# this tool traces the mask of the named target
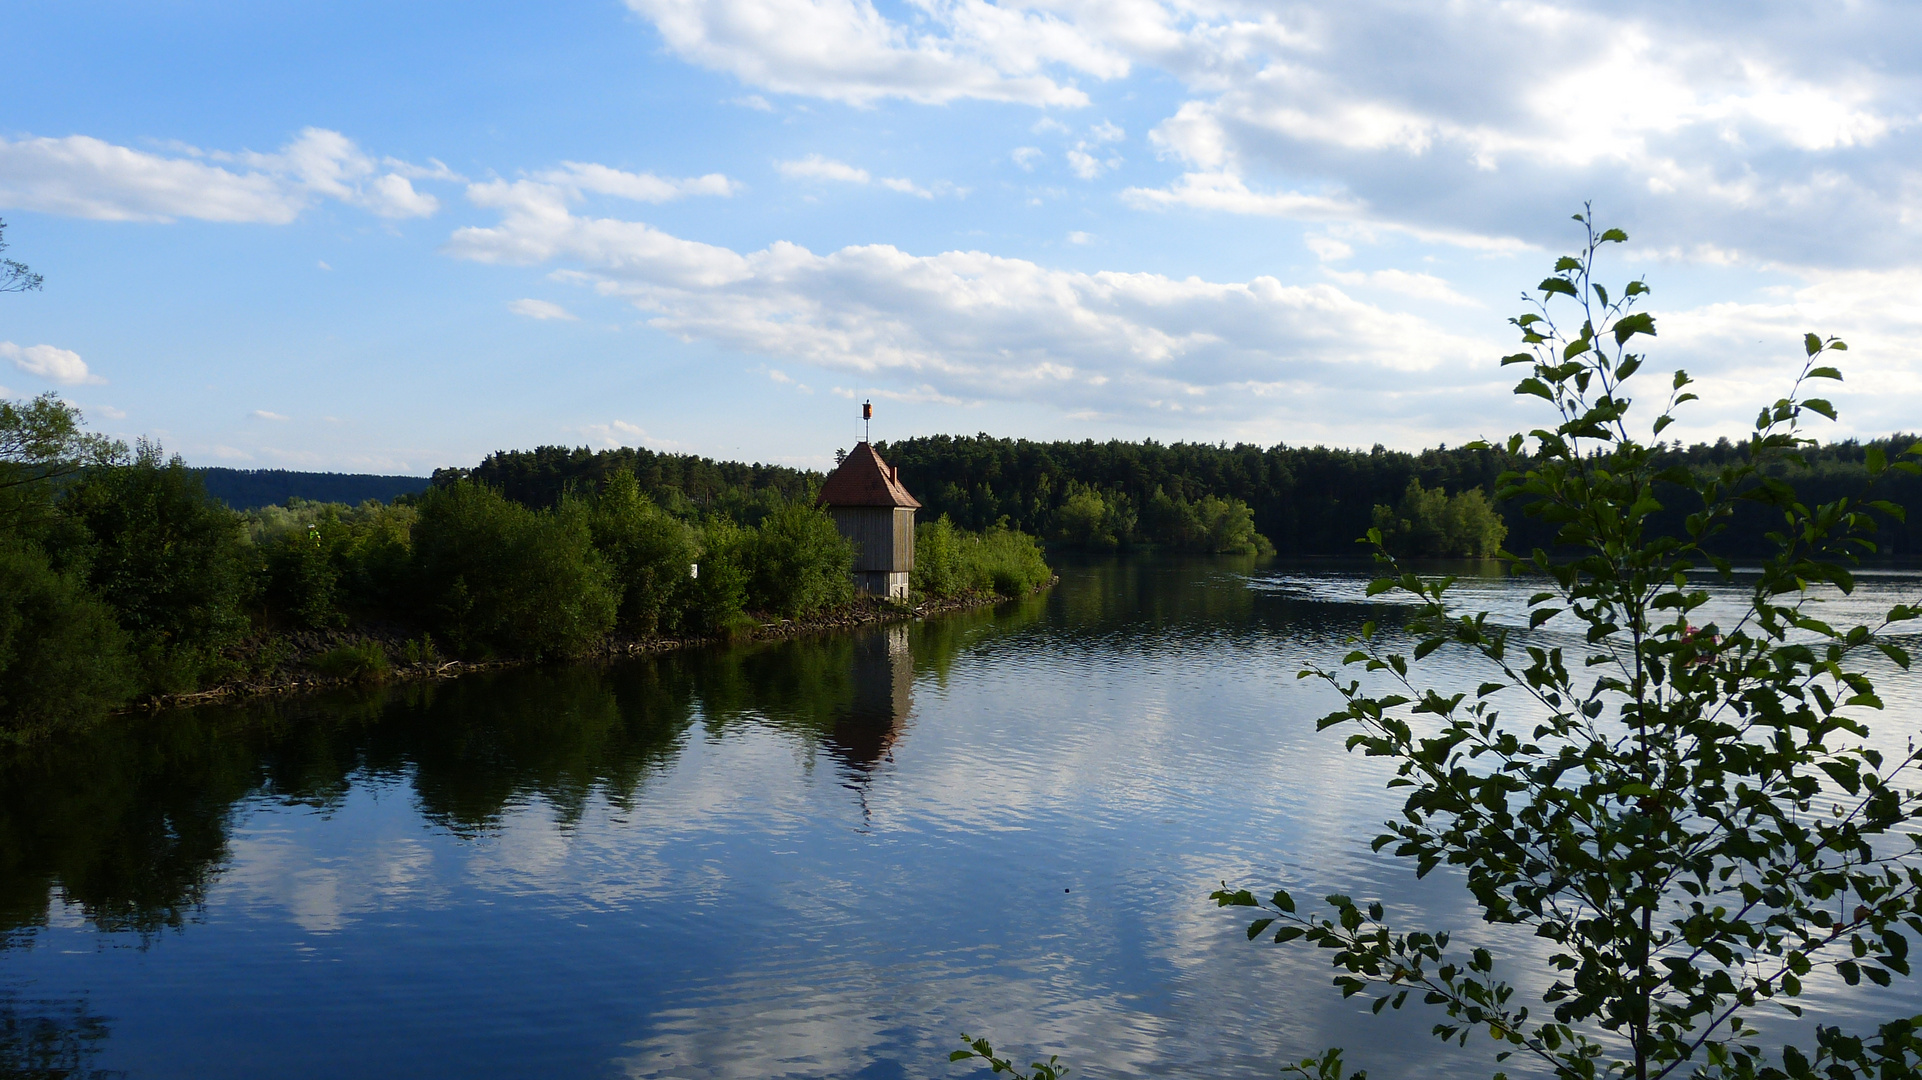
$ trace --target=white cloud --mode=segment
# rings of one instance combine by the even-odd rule
[[[1353,255],[1353,247],[1346,242],[1324,234],[1310,234],[1304,237],[1304,242],[1321,262],[1340,261]]]
[[[64,385],[100,384],[107,381],[89,371],[88,366],[76,352],[44,344],[23,347],[11,342],[0,342],[0,356],[10,360],[21,370],[44,379]]]
[[[729,103],[762,112],[773,112],[773,106],[762,95],[745,95],[729,99]]]
[[[277,422],[285,422],[291,418],[286,415],[266,410],[257,409],[252,411],[252,416],[259,419]]]
[[[767,373],[770,380],[779,384],[793,387],[797,392],[810,394],[814,392],[812,388],[799,382],[779,369],[769,368]]]
[[[777,161],[776,165],[781,174],[789,179],[820,180],[862,185],[874,182],[887,189],[925,199],[933,199],[939,194],[966,195],[967,191],[946,181],[938,182],[931,187],[924,187],[905,177],[883,177],[876,179],[865,169],[817,154],[811,154],[802,159]]]
[[[659,450],[671,450],[684,451],[688,449],[687,444],[651,436],[642,427],[625,421],[616,420],[605,423],[583,425],[577,430],[597,444],[609,448],[616,448],[624,446],[646,446]]]
[[[1035,165],[1044,155],[1040,148],[1023,146],[1015,149],[1010,155],[1010,159],[1019,167],[1026,171],[1032,171]]]
[[[1368,272],[1347,272],[1325,269],[1327,276],[1344,285],[1370,291],[1382,291],[1456,306],[1473,307],[1485,306],[1481,302],[1459,293],[1446,280],[1430,274],[1391,269]]]
[[[913,195],[925,199],[934,199],[934,192],[928,189],[920,187],[910,180],[905,178],[893,178],[881,178],[879,183],[890,190]]]
[[[128,414],[123,410],[110,406],[95,406],[92,411],[108,419],[115,420],[125,420]],[[0,396],[4,396],[4,390],[0,390]]]
[[[1076,143],[1065,155],[1073,172],[1083,180],[1095,180],[1102,172],[1116,168],[1123,162],[1119,153],[1107,152],[1106,158],[1100,156],[1102,144],[1120,141],[1126,136],[1122,129],[1106,120],[1089,129],[1086,137]]]
[[[777,162],[777,168],[783,176],[792,179],[804,179],[827,180],[865,185],[871,178],[867,171],[836,160],[825,158],[819,154],[810,154],[806,158]]]
[[[575,194],[590,192],[650,203],[661,203],[689,195],[729,197],[740,191],[740,184],[719,173],[687,178],[663,178],[650,173],[630,173],[595,163],[562,162],[562,169],[545,171],[534,175],[534,181],[567,190]]]
[[[332,271],[333,268],[326,261],[322,260],[317,262],[317,268],[324,271]]]
[[[1465,339],[1423,319],[1357,301],[1333,284],[1290,286],[1268,277],[1245,282],[1178,280],[1155,274],[1068,272],[970,250],[918,256],[887,245],[856,246],[821,255],[785,241],[748,254],[672,236],[642,223],[574,217],[560,204],[476,184],[477,191],[504,211],[498,227],[461,229],[446,246],[451,255],[487,262],[571,264],[573,279],[635,304],[659,330],[759,357],[875,376],[895,392],[927,395],[920,400],[1039,400],[1066,409],[1237,417],[1311,408],[1315,399],[1393,379],[1401,394],[1497,377],[1483,361],[1497,346]]]
[[[0,206],[99,220],[170,221],[183,217],[210,221],[282,224],[292,221],[319,198],[334,199],[392,219],[432,215],[440,205],[434,196],[415,190],[408,176],[395,169],[386,171],[341,133],[309,127],[276,153],[202,151],[189,147],[176,148],[177,158],[141,151],[80,135],[55,138],[0,139]]]
[[[549,301],[527,298],[512,300],[507,306],[513,313],[537,320],[555,320],[576,321],[579,317],[560,305]]]
[[[860,104],[893,97],[933,103],[971,97],[1049,105],[1085,104],[1078,81],[1116,79],[1144,67],[1168,74],[1179,89],[1149,141],[1187,176],[1130,191],[1137,205],[1191,206],[1219,212],[1367,222],[1422,235],[1543,244],[1584,198],[1632,230],[1690,235],[1702,244],[1800,264],[1908,264],[1922,236],[1922,174],[1911,147],[1922,118],[1922,91],[1905,70],[1873,59],[1922,49],[1922,30],[1896,6],[1856,6],[1845,19],[1817,6],[1676,5],[1632,0],[1605,9],[1540,0],[1475,0],[1415,7],[1379,0],[1330,5],[1255,5],[1204,0],[922,0],[885,10],[866,0],[628,0],[678,55],[764,88]],[[1097,136],[1064,148],[1071,171],[1093,180],[1117,166]],[[1032,129],[1069,136],[1066,125],[1045,116]],[[1329,204],[1366,208],[1366,218],[1330,214]]]
[[[1072,244],[1079,245],[1085,245],[1090,243],[1093,239],[1092,234],[1084,231],[1073,231],[1067,234],[1068,241]]]
[[[931,104],[971,98],[1049,106],[1081,106],[1089,99],[1071,80],[1077,73],[1108,80],[1129,73],[1129,59],[1057,14],[973,0],[917,5],[915,26],[888,20],[867,0],[627,0],[630,8],[653,23],[670,49],[688,61],[731,74],[754,87],[865,105],[890,97]]]

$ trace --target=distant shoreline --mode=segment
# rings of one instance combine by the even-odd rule
[[[375,643],[391,656],[407,645],[411,635],[390,627],[288,634],[255,643],[260,647],[291,644],[295,651],[270,678],[230,680],[201,691],[156,696],[116,711],[120,714],[159,712],[182,707],[309,692],[346,686],[448,679],[478,672],[552,664],[579,664],[654,655],[719,645],[736,645],[830,633],[864,626],[923,619],[1023,599],[992,592],[974,592],[908,606],[868,596],[802,619],[778,619],[758,623],[751,633],[732,639],[720,636],[625,638],[610,636],[595,648],[575,657],[548,661],[520,659],[457,660],[393,665],[386,677],[329,676],[304,665],[325,652],[343,646]],[[1058,573],[1026,596],[1040,595],[1059,581]]]

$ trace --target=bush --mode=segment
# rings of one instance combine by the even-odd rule
[[[973,592],[996,592],[1009,597],[1030,594],[1053,577],[1038,542],[1027,534],[999,526],[976,534],[957,529],[944,514],[938,520],[917,525],[915,567],[911,577],[911,588],[930,596],[947,597]]]
[[[1239,499],[1224,499],[1209,495],[1195,505],[1196,517],[1200,532],[1197,547],[1204,552],[1230,554],[1272,554],[1275,548],[1255,530],[1252,509]]]
[[[339,606],[339,576],[322,533],[315,524],[305,528],[284,532],[261,549],[264,576],[263,596],[268,608],[298,626],[317,628],[341,626],[346,619]]]
[[[1106,496],[1094,489],[1071,482],[1068,496],[1055,515],[1055,537],[1058,541],[1092,551],[1115,551],[1134,533],[1135,517],[1128,507],[1127,496],[1117,493]]]
[[[221,653],[238,643],[250,627],[243,609],[253,586],[238,517],[207,495],[200,478],[177,457],[166,459],[157,445],[142,441],[132,458],[89,469],[65,491],[59,506],[73,528],[64,532],[56,553],[63,565],[83,571],[92,591],[112,607],[121,626],[130,634],[139,664],[141,689],[155,693],[193,690],[217,675],[225,663]]]
[[[1384,545],[1397,556],[1487,558],[1498,554],[1507,535],[1507,527],[1480,489],[1469,489],[1451,496],[1439,489],[1424,489],[1419,480],[1411,478],[1397,508],[1378,504],[1373,511],[1373,527],[1381,532]]]
[[[357,507],[292,499],[282,506],[260,508],[240,515],[258,551],[262,572],[262,597],[268,611],[294,625],[316,628],[341,626],[355,616],[403,614],[396,599],[406,595],[410,576],[411,530],[416,514],[411,506],[391,506],[370,500]]]
[[[1052,576],[1038,541],[1025,533],[998,526],[981,533],[963,536],[961,546],[963,574],[974,589],[989,589],[1008,597],[1027,595],[1044,585]]]
[[[678,630],[683,610],[694,601],[690,566],[699,560],[698,534],[692,527],[666,513],[643,494],[633,472],[624,470],[612,474],[600,494],[591,501],[587,519],[595,546],[609,563],[619,597],[618,626],[628,634],[649,635]]]
[[[703,524],[701,532],[702,552],[691,605],[686,611],[685,620],[691,627],[704,634],[734,638],[745,636],[754,624],[745,614],[749,570],[748,561],[751,536],[728,518],[712,518]]]
[[[414,565],[422,602],[441,635],[459,651],[492,651],[535,659],[577,654],[604,636],[614,625],[618,601],[606,562],[593,546],[585,515],[576,511],[534,511],[507,500],[493,490],[463,480],[431,489],[421,498],[413,534]]]
[[[368,682],[384,682],[391,674],[391,664],[384,648],[378,642],[367,641],[356,644],[340,646],[321,654],[310,661],[310,666],[327,677]]]
[[[951,596],[967,590],[962,569],[960,533],[945,514],[933,521],[919,523],[916,528],[915,559],[909,585],[913,591],[936,597]]]
[[[90,595],[74,576],[57,573],[42,552],[29,545],[0,541],[0,739],[25,737],[92,720],[130,699],[136,687],[125,635],[107,606]]]
[[[787,505],[767,516],[752,534],[749,559],[751,568],[747,594],[751,608],[791,618],[801,617],[852,599],[853,546],[843,538],[826,512],[802,501]]]

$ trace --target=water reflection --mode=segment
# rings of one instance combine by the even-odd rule
[[[1205,901],[1221,879],[1382,897],[1398,918],[1496,946],[1446,867],[1420,882],[1366,845],[1397,805],[1382,762],[1350,755],[1312,724],[1334,701],[1295,670],[1328,659],[1362,620],[1394,621],[1396,610],[1361,595],[1369,566],[1283,565],[1246,559],[1088,560],[1066,565],[1060,588],[1027,602],[915,624],[595,667],[553,668],[148,717],[0,760],[0,975],[0,1024],[40,1032],[0,1059],[0,1076],[17,1060],[151,1076],[953,1076],[944,1059],[958,1030],[993,1033],[997,1044],[1065,1053],[1089,1076],[1273,1076],[1274,1062],[1343,1043],[1383,1080],[1469,1076],[1485,1061],[1435,1055],[1424,1014],[1377,1018],[1329,990],[1325,956],[1247,944],[1241,919]],[[1463,583],[1509,607],[1526,597],[1498,576]],[[1916,694],[1899,680],[1888,687],[1893,712],[1912,727]]]
[[[485,674],[448,682],[187,710],[117,722],[51,745],[0,757],[0,940],[45,923],[55,900],[71,905],[99,930],[149,935],[190,920],[229,853],[229,835],[236,810],[257,800],[326,812],[339,809],[356,785],[405,785],[423,818],[459,838],[497,831],[508,814],[543,803],[563,826],[575,825],[594,804],[631,810],[651,777],[674,764],[693,728],[715,736],[748,727],[782,731],[810,755],[824,750],[858,793],[908,730],[916,677],[941,685],[956,654],[1032,621],[1041,609],[1031,603],[851,634],[667,656],[605,666],[559,667]]]
[[[58,1000],[23,1000],[13,993],[0,993],[0,1076],[10,1080],[108,1080],[126,1075],[122,1072],[92,1068],[92,1062],[109,1033],[107,1018],[92,1013],[84,999]]]

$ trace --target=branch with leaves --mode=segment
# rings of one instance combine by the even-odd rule
[[[1515,1053],[1563,1077],[1813,1077],[1916,1075],[1915,1018],[1895,1018],[1868,1039],[1816,1025],[1811,1049],[1762,1050],[1749,1017],[1768,1004],[1798,1016],[1816,966],[1885,986],[1910,974],[1908,934],[1922,934],[1919,755],[1883,756],[1862,717],[1883,709],[1865,664],[1877,656],[1906,672],[1911,657],[1890,635],[1922,613],[1898,603],[1873,625],[1840,628],[1814,616],[1820,588],[1852,592],[1855,560],[1873,551],[1877,515],[1901,520],[1903,508],[1865,495],[1806,506],[1780,474],[1805,464],[1807,419],[1837,412],[1805,387],[1843,375],[1826,361],[1846,345],[1809,333],[1805,361],[1788,394],[1761,410],[1738,459],[1706,475],[1662,462],[1660,435],[1694,397],[1687,372],[1675,371],[1642,440],[1629,391],[1657,329],[1639,279],[1612,293],[1594,277],[1603,250],[1628,238],[1583,212],[1584,245],[1525,298],[1531,310],[1512,320],[1526,349],[1502,361],[1529,369],[1514,391],[1550,405],[1555,423],[1509,439],[1504,451],[1522,465],[1502,475],[1498,494],[1554,528],[1554,547],[1500,557],[1539,581],[1524,629],[1453,608],[1450,578],[1428,579],[1397,566],[1376,532],[1367,538],[1388,570],[1368,594],[1406,594],[1415,602],[1404,640],[1366,624],[1340,666],[1302,672],[1333,687],[1345,703],[1319,726],[1349,729],[1348,749],[1392,760],[1407,801],[1374,846],[1414,860],[1417,877],[1445,864],[1460,873],[1487,921],[1548,941],[1548,985],[1535,1011],[1522,1004],[1489,949],[1451,954],[1447,933],[1391,929],[1380,905],[1329,895],[1330,915],[1302,914],[1286,890],[1265,899],[1225,885],[1213,898],[1222,906],[1263,908],[1248,934],[1329,948],[1343,995],[1373,993],[1376,1012],[1418,1001],[1446,1012],[1433,1033],[1455,1043],[1484,1028]],[[1741,502],[1761,503],[1780,517],[1754,579],[1743,581],[1715,546]],[[1489,674],[1471,695],[1424,685],[1415,665],[1442,648],[1466,650]],[[1716,579],[1746,599],[1737,618],[1698,626]],[[1901,454],[1870,453],[1869,474],[1922,473],[1922,443]],[[1344,1066],[1335,1052],[1290,1067],[1297,1076],[1341,1080]],[[1671,504],[1689,510],[1679,534],[1650,530],[1648,520]]]

